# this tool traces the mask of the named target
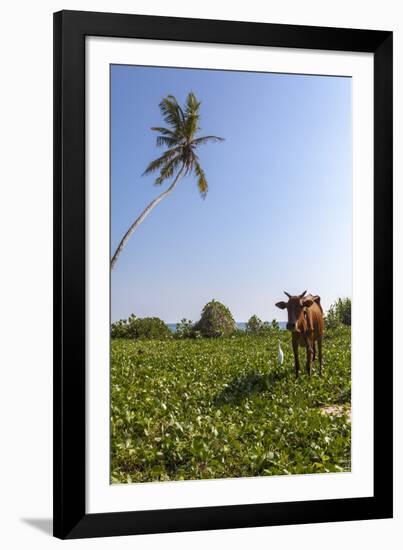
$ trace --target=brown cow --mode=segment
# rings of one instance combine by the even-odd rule
[[[321,376],[322,370],[322,343],[324,322],[323,317],[323,311],[320,302],[320,297],[316,295],[310,295],[305,296],[306,290],[301,295],[293,296],[285,292],[289,299],[287,303],[283,301],[274,304],[281,309],[287,309],[288,315],[288,320],[286,328],[292,332],[292,343],[294,355],[296,377],[298,377],[299,371],[299,365],[298,346],[306,347],[306,371],[310,376],[311,362],[315,360],[316,350],[316,340],[318,344],[319,372]]]

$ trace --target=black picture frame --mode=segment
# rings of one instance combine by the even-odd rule
[[[273,24],[71,11],[62,11],[54,14],[54,536],[63,539],[198,530],[388,518],[393,517],[392,462],[392,198],[392,32]],[[175,509],[92,514],[86,514],[85,471],[86,445],[86,384],[85,380],[86,352],[85,295],[86,289],[85,196],[85,36],[137,38],[229,44],[367,52],[374,53],[374,330],[377,337],[373,342],[374,356],[374,497]]]

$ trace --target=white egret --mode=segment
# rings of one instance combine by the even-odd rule
[[[281,365],[283,364],[284,358],[284,354],[280,344],[280,338],[278,341],[278,364]]]

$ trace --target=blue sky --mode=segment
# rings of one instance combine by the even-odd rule
[[[351,82],[350,78],[128,66],[111,66],[111,246],[113,251],[129,225],[154,198],[170,184],[155,188],[153,176],[141,176],[149,162],[163,152],[155,143],[156,134],[149,127],[163,125],[158,105],[163,97],[172,93],[182,104],[191,90],[201,102],[201,135],[214,134],[225,138],[225,142],[201,146],[198,152],[209,183],[209,191],[205,201],[200,198],[194,177],[188,176],[180,182],[174,192],[155,208],[132,236],[112,272],[111,305],[112,321],[134,313],[138,316],[157,316],[168,322],[176,322],[185,317],[196,321],[204,304],[213,298],[228,306],[237,321],[246,321],[253,313],[265,320],[285,320],[286,314],[273,305],[284,298],[283,289],[294,295],[305,290],[320,295],[326,309],[337,297],[351,296],[352,274],[352,201]]]

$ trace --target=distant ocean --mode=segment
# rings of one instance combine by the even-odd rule
[[[236,324],[238,329],[244,331],[246,328],[246,322],[237,322]],[[167,323],[167,325],[172,332],[176,332],[176,323]],[[286,322],[282,321],[278,322],[280,329],[285,330],[286,326]]]

